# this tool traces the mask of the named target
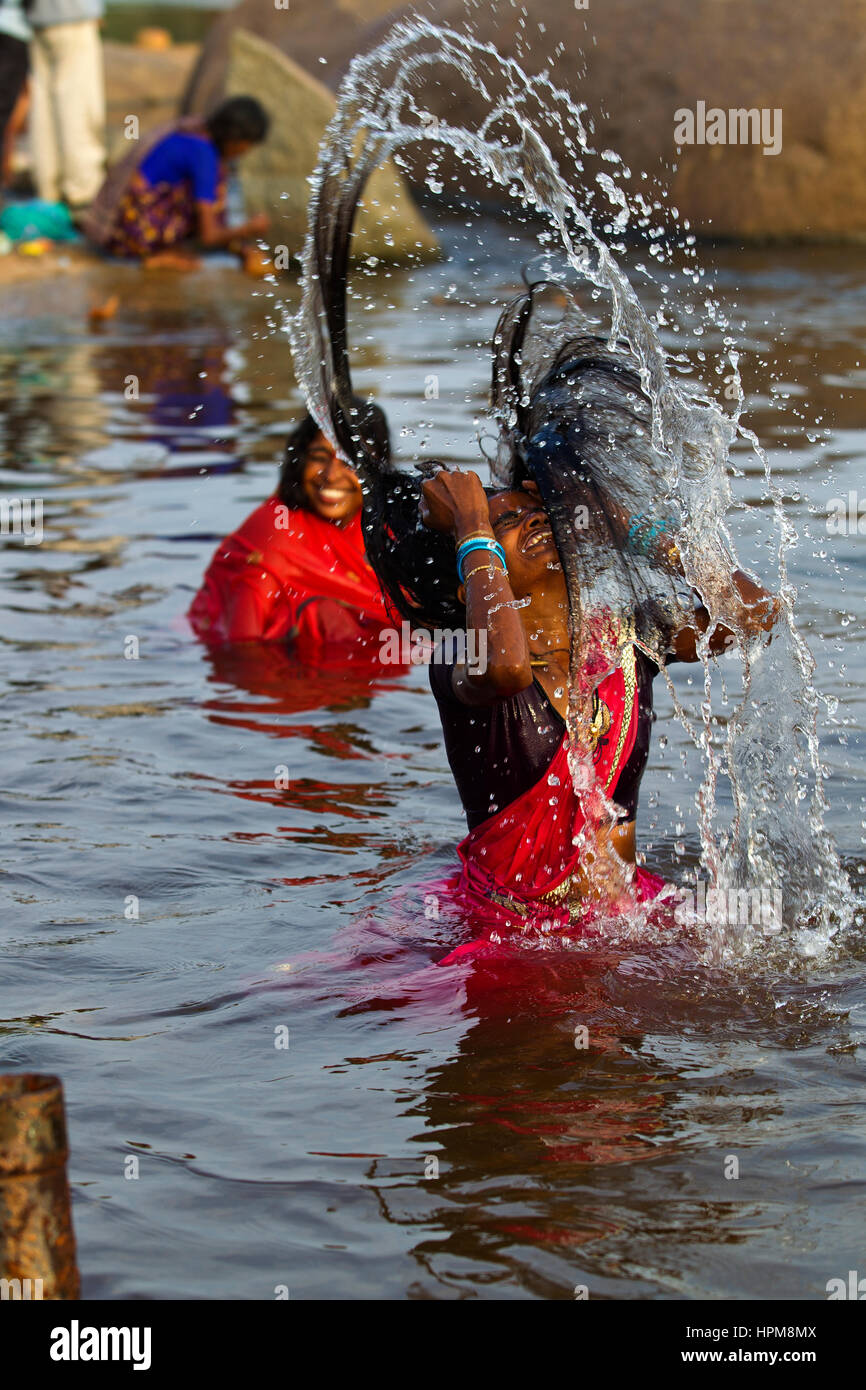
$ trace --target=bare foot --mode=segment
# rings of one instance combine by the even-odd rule
[[[200,259],[192,255],[181,252],[166,250],[147,257],[143,260],[143,266],[148,269],[173,269],[187,271],[197,268],[200,264]]]
[[[255,278],[263,278],[272,272],[273,266],[270,258],[256,247],[245,247],[242,253],[242,262],[244,271],[249,275]]]

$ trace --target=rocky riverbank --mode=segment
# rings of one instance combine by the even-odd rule
[[[270,0],[243,0],[210,27],[186,97],[189,110],[201,110],[223,90],[233,30],[241,28],[268,41],[333,89],[353,57],[379,43],[395,21],[417,12],[438,24],[465,28],[534,75],[543,69],[585,107],[595,127],[597,150],[614,149],[634,173],[637,190],[647,190],[642,174],[669,190],[670,202],[700,235],[740,240],[866,240],[866,86],[863,81],[866,47],[863,0],[836,0],[831,12],[810,0],[618,0],[575,4],[567,0],[536,0],[526,9],[510,0],[487,0],[480,6],[464,0],[415,0],[392,9],[387,0],[293,0],[286,9]],[[476,84],[443,82],[434,64],[419,99],[435,117],[472,123],[486,115],[491,97]],[[688,112],[697,117],[714,112],[713,137],[682,142]],[[460,171],[453,162],[444,166],[446,182]],[[424,180],[424,150],[414,176]],[[587,169],[587,184],[594,185],[596,169]]]

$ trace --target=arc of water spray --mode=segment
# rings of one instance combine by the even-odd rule
[[[288,325],[299,380],[316,421],[333,440],[330,393],[341,363],[349,380],[345,301],[337,310],[324,304],[318,279],[353,216],[369,174],[386,159],[422,142],[447,146],[464,164],[483,174],[552,224],[570,266],[611,300],[610,344],[625,339],[638,363],[643,387],[653,404],[652,443],[663,464],[666,494],[680,503],[684,527],[678,537],[686,578],[704,597],[714,621],[725,620],[725,592],[717,583],[719,569],[733,560],[734,551],[724,518],[731,499],[727,468],[730,448],[738,436],[754,448],[762,462],[778,531],[784,643],[777,636],[772,664],[783,680],[775,695],[754,678],[754,661],[743,651],[744,695],[728,724],[724,770],[731,781],[735,816],[727,842],[721,845],[716,834],[718,759],[714,752],[708,659],[706,651],[702,733],[693,725],[665,671],[677,714],[706,759],[706,775],[698,799],[703,863],[714,883],[748,869],[774,879],[793,869],[780,858],[788,842],[761,846],[752,761],[764,759],[760,777],[784,791],[792,780],[784,765],[798,732],[803,733],[813,790],[808,823],[796,822],[794,839],[808,869],[796,865],[798,910],[831,926],[850,916],[850,892],[823,820],[824,799],[810,653],[795,624],[784,558],[794,536],[764,453],[754,435],[740,424],[743,395],[730,337],[724,337],[737,398],[730,416],[694,381],[687,390],[671,378],[664,349],[633,288],[578,199],[586,157],[597,154],[589,142],[587,110],[544,74],[530,78],[515,60],[501,57],[493,46],[420,19],[398,24],[375,51],[355,58],[340,87],[337,110],[325,134],[311,188],[308,231],[304,247],[301,308]],[[418,104],[419,93],[438,67],[451,80],[461,75],[490,107],[476,130],[435,119]],[[606,171],[595,179],[616,211],[614,229],[621,232],[629,222],[630,201]],[[755,732],[769,713],[755,704],[774,698],[772,743]],[[835,918],[824,897],[818,912],[814,889],[817,881],[834,886]],[[544,138],[545,130],[559,133],[566,163],[556,160]],[[707,314],[716,329],[728,328],[719,307],[707,299]],[[519,132],[511,141],[493,133],[503,125]],[[612,165],[622,162],[607,150],[600,156]],[[782,709],[787,695],[793,710]]]

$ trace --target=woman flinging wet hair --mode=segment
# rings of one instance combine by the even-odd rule
[[[289,436],[277,491],[219,546],[188,614],[197,635],[210,643],[270,640],[294,641],[299,648],[311,649],[336,643],[345,648],[369,646],[377,638],[386,615],[381,591],[366,555],[360,517],[362,494],[356,473],[340,458],[311,416],[306,415]],[[390,466],[390,442],[387,421],[380,407],[356,399],[352,405],[367,448],[385,477]]]
[[[726,623],[713,623],[701,597],[687,586],[673,534],[677,519],[651,509],[651,406],[629,354],[587,337],[567,341],[527,390],[519,365],[529,356],[524,338],[534,299],[532,290],[508,307],[497,329],[493,396],[501,418],[507,418],[508,486],[485,490],[475,473],[441,469],[424,481],[404,474],[380,475],[359,450],[357,464],[366,488],[364,519],[368,555],[394,608],[417,627],[469,629],[486,636],[486,666],[473,669],[456,659],[430,663],[431,682],[442,720],[447,752],[470,830],[460,845],[459,893],[485,938],[516,932],[580,933],[601,916],[628,910],[660,893],[664,880],[635,864],[637,796],[649,753],[653,680],[668,661],[697,661],[702,642],[712,655],[773,627],[777,605],[763,588],[738,569],[723,583]],[[339,402],[340,387],[333,393],[335,427],[349,439]]]
[[[351,178],[331,167],[323,169],[305,259],[304,303],[295,342],[309,395],[362,480],[367,554],[395,611],[417,627],[474,629],[473,651],[486,650],[486,663],[432,662],[430,670],[450,760],[470,830],[460,846],[459,894],[481,929],[483,944],[508,933],[581,933],[597,920],[660,894],[664,881],[636,865],[635,824],[640,781],[648,759],[653,679],[670,660],[692,661],[772,630],[778,607],[772,596],[720,554],[701,570],[712,578],[712,591],[701,596],[686,583],[676,538],[681,520],[675,498],[659,507],[668,492],[666,461],[655,451],[652,404],[630,349],[577,331],[534,327],[542,285],[523,292],[504,310],[494,335],[493,404],[502,434],[498,470],[505,487],[491,494],[473,473],[427,467],[427,478],[381,473],[354,424],[345,312],[351,224],[366,170]]]
[[[419,520],[450,545],[441,561],[439,617],[455,618],[458,605],[465,628],[486,633],[487,667],[474,669],[457,661],[430,665],[431,683],[439,708],[449,760],[466,814],[470,833],[460,845],[460,894],[489,932],[581,932],[598,916],[620,911],[659,894],[664,880],[635,864],[638,793],[649,752],[653,679],[669,661],[696,661],[701,640],[714,655],[739,638],[770,630],[776,613],[771,596],[740,570],[731,575],[727,611],[734,625],[713,624],[703,602],[684,585],[680,558],[665,521],[631,511],[627,474],[641,474],[633,445],[649,438],[649,403],[628,360],[595,340],[568,342],[538,383],[512,432],[512,484],[490,495],[473,472],[441,471],[421,485]],[[406,568],[399,588],[391,578],[397,534],[369,548],[395,603],[408,617],[422,596],[423,570]],[[433,598],[433,585],[424,584],[425,610]],[[611,486],[621,470],[623,490]],[[558,546],[557,522],[567,544]]]

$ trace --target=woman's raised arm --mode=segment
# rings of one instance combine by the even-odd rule
[[[770,634],[778,616],[781,601],[741,570],[737,570],[730,576],[735,599],[736,610],[731,617],[739,631],[755,637],[762,632]],[[710,614],[695,590],[697,604],[692,622],[682,627],[672,638],[672,651],[678,660],[688,662],[698,661],[698,636],[707,634],[710,624]],[[737,631],[723,623],[716,623],[709,638],[709,650],[712,655],[721,655],[737,641]]]
[[[463,567],[467,630],[486,631],[486,665],[484,670],[473,671],[464,665],[455,666],[452,680],[455,695],[466,704],[488,703],[515,694],[531,685],[533,678],[526,634],[504,566],[493,552],[479,548],[466,555]],[[470,539],[495,541],[487,497],[476,473],[443,470],[432,479],[425,481],[422,487],[421,520],[430,529],[453,533],[457,546]]]

